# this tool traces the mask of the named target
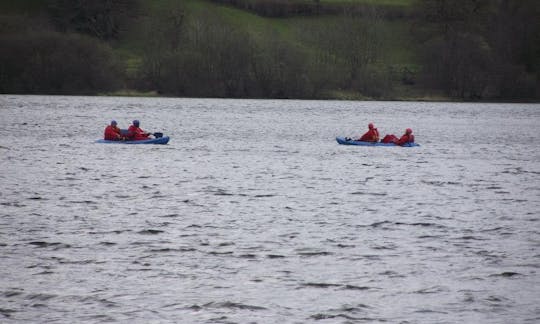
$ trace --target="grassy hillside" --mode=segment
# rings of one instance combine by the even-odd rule
[[[343,17],[333,15],[317,16],[304,16],[280,18],[262,17],[251,12],[208,1],[186,0],[183,6],[190,20],[203,19],[210,17],[220,17],[224,22],[247,32],[256,43],[263,44],[270,38],[277,37],[279,41],[302,49],[305,56],[315,55],[322,50],[317,40],[313,40],[313,34],[324,30],[329,26],[338,24]],[[377,66],[390,66],[398,72],[407,66],[409,70],[416,70],[419,63],[416,59],[415,50],[410,32],[410,22],[398,19],[388,21],[380,19],[378,23],[381,29],[380,36],[382,50],[377,58]],[[136,68],[136,63],[143,63],[137,56],[142,49],[143,43],[138,39],[142,29],[148,29],[147,23],[143,22],[138,29],[133,29],[117,46],[123,49],[124,53],[130,52],[129,65],[132,70]],[[151,17],[160,17],[165,12],[169,12],[177,6],[177,1],[171,0],[156,0],[158,1],[145,2],[142,11]],[[323,0],[322,3],[347,4],[370,3],[384,6],[388,5],[411,6],[416,0],[387,0],[383,1],[361,0],[340,1],[336,0]],[[359,20],[368,19],[359,17]],[[396,84],[400,82],[398,77]]]
[[[312,61],[322,53],[332,55],[335,62],[342,65],[347,60],[338,53],[328,54],[329,40],[320,39],[333,35],[321,35],[330,26],[338,26],[342,17],[334,15],[312,16],[297,16],[281,18],[260,16],[250,11],[210,1],[198,0],[155,0],[151,1],[139,1],[139,6],[133,14],[137,17],[124,27],[118,39],[105,41],[111,48],[117,60],[121,61],[129,82],[124,87],[131,87],[129,80],[135,80],[143,74],[148,55],[153,46],[148,40],[155,26],[175,12],[182,13],[184,27],[196,21],[220,20],[219,24],[225,24],[246,32],[254,46],[263,49],[268,46],[270,39],[273,43],[296,48],[299,55],[304,56],[299,60],[307,62]],[[405,67],[411,70],[418,64],[409,30],[409,22],[402,19],[387,20],[378,19],[379,32],[378,36],[381,49],[372,64],[375,70],[389,67],[397,73],[390,82],[396,85],[400,85],[399,73]],[[31,20],[31,17],[43,17],[47,12],[47,5],[45,1],[35,0],[0,0],[0,8],[6,15],[19,15]],[[319,4],[344,6],[359,5],[408,7],[413,5],[417,0],[321,0]],[[341,73],[339,68],[332,73]],[[400,96],[398,92],[389,96]],[[359,20],[371,18],[359,17]],[[388,88],[397,88],[392,85]]]
[[[447,96],[465,99],[538,97],[540,60],[536,54],[540,51],[539,23],[535,19],[535,7],[532,0],[472,3],[466,0],[290,0],[126,0],[115,2],[100,0],[81,2],[58,0],[0,0],[0,92],[45,93],[115,93],[154,92],[164,95],[191,96],[295,98],[343,98],[404,99]],[[89,53],[76,54],[83,49]],[[80,80],[72,79],[79,74]]]

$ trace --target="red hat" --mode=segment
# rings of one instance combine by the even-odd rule
[[[412,129],[411,128],[407,128],[406,130],[406,134],[411,134],[412,133]]]

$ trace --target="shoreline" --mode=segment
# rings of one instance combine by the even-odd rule
[[[359,95],[328,96],[324,98],[274,98],[252,97],[184,97],[160,94],[156,91],[121,90],[122,91],[118,91],[94,94],[82,93],[60,94],[56,93],[0,93],[0,96],[8,96],[12,95],[17,96],[62,96],[73,97],[77,96],[100,97],[115,97],[138,98],[181,98],[204,99],[213,99],[264,100],[302,100],[325,101],[342,101],[373,102],[377,101],[386,102],[426,102],[441,103],[445,102],[454,103],[498,103],[521,104],[540,104],[540,101],[528,100],[502,100],[498,101],[490,100],[460,100],[455,98],[437,95],[430,95],[414,97],[388,98],[371,98]]]

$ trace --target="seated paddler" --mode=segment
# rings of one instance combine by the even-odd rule
[[[115,141],[119,141],[124,139],[122,135],[121,134],[121,130],[117,126],[117,122],[113,119],[110,124],[105,128],[104,135],[104,139],[106,140]]]
[[[379,133],[377,129],[377,128],[374,127],[373,123],[369,123],[368,126],[368,131],[360,137],[357,141],[372,142],[378,142],[379,140]]]
[[[397,145],[398,145],[402,146],[410,143],[414,143],[414,135],[412,134],[412,130],[411,128],[407,128],[405,131],[405,133],[394,143]]]
[[[128,129],[127,136],[130,140],[144,140],[149,139],[150,134],[152,133],[146,132],[140,128],[140,123],[138,120],[134,120],[132,124],[133,125],[130,125]]]

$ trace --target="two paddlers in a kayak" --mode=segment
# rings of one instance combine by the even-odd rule
[[[402,146],[410,143],[414,143],[414,136],[411,128],[407,128],[404,134],[399,138],[392,134],[387,135],[379,142],[383,143],[393,143]],[[379,134],[378,129],[374,127],[373,123],[368,123],[368,131],[359,138],[354,141],[378,143],[379,141]],[[346,138],[346,140],[351,140],[350,138]]]
[[[104,140],[116,141],[129,140],[131,141],[146,140],[150,138],[151,133],[145,131],[140,128],[140,123],[138,120],[134,120],[127,130],[124,134],[121,129],[117,127],[117,123],[114,119],[105,129],[104,134]]]

